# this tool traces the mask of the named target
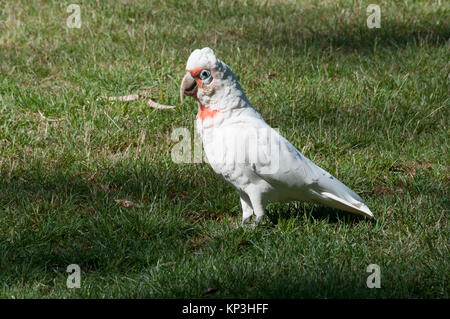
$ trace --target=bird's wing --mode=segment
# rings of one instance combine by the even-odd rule
[[[270,132],[270,144],[264,143],[264,141],[257,141],[260,147],[259,154],[259,161],[253,167],[255,173],[275,188],[286,193],[286,197],[292,197],[299,200],[309,200],[335,208],[363,215],[369,217],[373,217],[372,213],[362,199],[353,191],[329,173],[322,169],[300,153],[294,146],[277,132],[264,122],[267,128]]]

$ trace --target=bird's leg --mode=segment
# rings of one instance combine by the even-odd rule
[[[243,198],[242,194],[240,198],[242,209],[242,213],[243,213],[242,217],[242,221],[241,226],[245,226],[243,225],[252,217],[253,213],[253,209],[249,203],[250,201],[247,200]]]
[[[255,227],[260,223],[263,218],[265,214],[264,204],[261,198],[261,195],[259,194],[251,196],[250,197],[251,202],[253,209],[253,210],[256,216],[256,219],[253,225],[251,226]]]

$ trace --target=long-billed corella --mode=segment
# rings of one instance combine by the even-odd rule
[[[197,128],[202,138],[205,154],[212,168],[238,191],[242,208],[242,225],[256,214],[255,224],[259,223],[265,214],[265,206],[271,202],[307,201],[358,214],[371,218],[373,214],[361,198],[352,190],[326,171],[316,165],[303,155],[289,142],[267,124],[258,112],[253,108],[228,65],[217,58],[211,48],[193,50],[187,61],[186,72],[181,84],[180,93],[182,104],[184,95],[191,96],[198,101]]]

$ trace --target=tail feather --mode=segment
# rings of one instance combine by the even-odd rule
[[[332,175],[311,162],[311,166],[317,173],[317,177],[316,184],[312,186],[311,190],[315,201],[326,205],[335,208],[365,216],[369,218],[373,218],[373,214],[360,196]]]
[[[327,205],[331,207],[335,208],[354,213],[365,216],[369,218],[373,218],[373,214],[365,203],[357,201],[351,203],[348,201],[338,197],[335,195],[328,192],[321,192],[320,194],[323,200],[325,200]]]

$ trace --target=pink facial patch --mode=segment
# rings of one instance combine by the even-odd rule
[[[204,69],[201,67],[193,69],[190,70],[186,70],[186,72],[189,72],[193,78],[194,78],[197,83],[198,86],[200,87],[203,83],[201,79],[199,78],[200,72]]]

